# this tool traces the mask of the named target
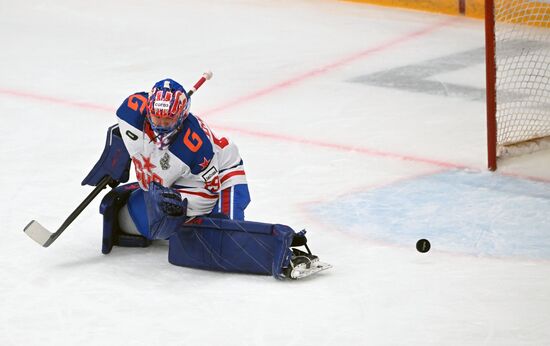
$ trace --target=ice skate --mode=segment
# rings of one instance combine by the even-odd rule
[[[314,255],[310,252],[308,247],[306,245],[307,252],[302,251],[295,248],[291,248],[293,253],[289,265],[289,267],[285,269],[284,273],[286,278],[293,279],[301,279],[309,276],[332,267],[333,266],[329,264],[324,262],[319,261],[318,256]]]

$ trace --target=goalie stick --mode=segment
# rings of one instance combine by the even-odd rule
[[[109,176],[105,176],[94,189],[80,204],[69,216],[59,228],[56,232],[52,233],[47,229],[35,220],[33,220],[24,228],[24,232],[32,239],[43,247],[49,247],[92,201],[98,194],[112,182],[111,178]],[[192,96],[202,85],[205,81],[211,79],[212,75],[212,71],[204,72],[201,77],[189,91],[187,95]]]
[[[189,97],[190,96],[194,94],[202,85],[206,80],[210,80],[211,79],[213,75],[211,71],[208,71],[204,73],[203,74],[201,77],[195,84],[188,92]]]
[[[73,212],[69,216],[55,233],[49,231],[39,223],[33,219],[24,229],[24,232],[32,239],[42,246],[47,247],[53,243],[61,234],[102,190],[111,182],[111,178],[109,176],[105,176],[95,188]]]

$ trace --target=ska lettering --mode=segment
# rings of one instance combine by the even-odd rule
[[[139,181],[143,188],[148,189],[149,184],[153,181],[158,183],[162,185],[163,183],[163,179],[155,173],[152,172],[152,169],[157,167],[151,163],[150,158],[142,155],[143,162],[136,157],[132,157],[132,161],[133,161],[136,173],[136,177],[138,181]]]

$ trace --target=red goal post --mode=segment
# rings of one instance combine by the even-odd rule
[[[550,0],[486,0],[485,4],[487,123],[488,166],[491,171],[497,169],[497,158],[519,155],[550,147]]]

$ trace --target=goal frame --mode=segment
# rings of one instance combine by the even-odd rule
[[[492,171],[496,170],[499,159],[515,156],[520,156],[550,148],[550,92],[548,80],[550,80],[550,52],[547,47],[550,43],[550,0],[485,0],[486,106],[488,168]],[[505,47],[519,38],[525,44],[514,48],[515,58],[507,57],[506,51],[511,49]],[[523,107],[527,112],[518,111],[519,107]]]
[[[494,6],[494,0],[485,0],[485,43],[486,47],[485,51],[486,55],[486,108],[487,130],[487,143],[488,165],[489,170],[494,171],[497,169],[497,132],[496,109],[496,54]]]

